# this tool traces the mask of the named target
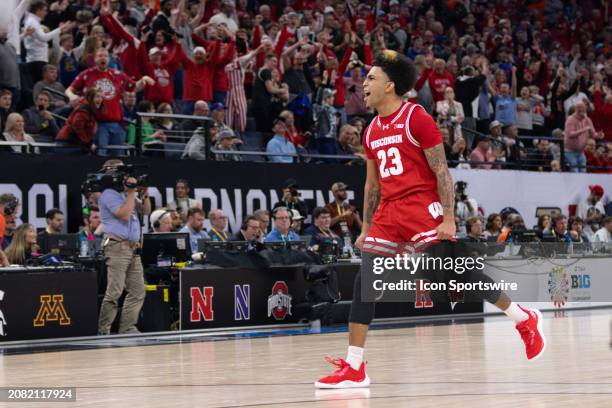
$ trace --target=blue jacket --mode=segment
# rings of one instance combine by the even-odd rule
[[[281,135],[276,135],[267,143],[266,152],[269,153],[281,153],[296,154],[296,149],[292,142],[288,140],[285,136]],[[268,159],[270,162],[285,163],[292,163],[295,159],[291,156],[282,156],[276,155],[274,156],[269,156]]]
[[[280,232],[277,228],[273,228],[270,233],[266,235],[264,243],[265,242],[273,242],[296,241],[300,241],[300,236],[291,230],[290,229],[287,236],[283,237]]]

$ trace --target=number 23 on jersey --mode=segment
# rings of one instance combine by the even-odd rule
[[[401,158],[399,149],[396,147],[391,147],[386,150],[382,150],[382,149],[377,152],[377,156],[379,160],[379,172],[381,178],[386,178],[390,176],[396,176],[402,174],[404,170],[403,165]]]

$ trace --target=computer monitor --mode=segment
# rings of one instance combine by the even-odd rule
[[[154,233],[152,234],[144,234],[143,241],[142,255],[141,257],[143,265],[158,265],[158,257],[166,262],[185,262],[191,260],[191,250],[189,233]],[[169,266],[167,263],[163,265]]]
[[[533,230],[520,230],[518,231],[513,231],[511,232],[512,242],[515,243],[534,242],[538,242],[539,240],[537,234],[537,232]]]
[[[230,243],[226,241],[215,241],[203,239],[198,239],[198,251],[206,253],[212,250],[228,250],[230,247]]]
[[[48,234],[46,237],[46,248],[48,253],[59,256],[63,258],[74,258],[78,257],[80,249],[80,240],[78,234]]]
[[[281,241],[273,241],[269,242],[264,242],[264,245],[265,249],[276,250],[280,250],[287,249],[288,245],[287,242]]]
[[[248,241],[229,241],[230,249],[234,251],[242,252],[246,252],[249,248],[249,244]]]
[[[307,246],[307,244],[302,240],[298,241],[289,241],[288,245],[290,250],[302,251],[306,250]]]

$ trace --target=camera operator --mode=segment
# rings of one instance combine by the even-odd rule
[[[124,163],[120,160],[108,160],[103,167],[105,174],[121,182],[112,186],[105,185],[99,200],[102,222],[102,230],[105,235],[103,243],[103,248],[107,269],[107,289],[101,307],[98,325],[98,333],[104,335],[108,334],[117,312],[118,300],[125,289],[128,293],[124,301],[119,328],[119,333],[138,333],[136,326],[139,314],[145,298],[145,289],[143,269],[140,257],[139,246],[141,235],[141,227],[137,212],[139,207],[150,210],[150,204],[147,189],[141,189],[144,201],[144,206],[137,199],[137,179],[121,172],[120,167]]]
[[[467,234],[466,225],[467,218],[478,216],[478,203],[472,198],[468,197],[466,193],[467,183],[463,181],[457,181],[455,184],[455,214],[458,219],[458,223],[459,227],[457,231],[458,235],[464,236]]]
[[[308,217],[308,208],[305,202],[299,199],[298,185],[295,179],[289,179],[284,182],[282,189],[283,197],[282,195],[281,201],[278,202],[273,206],[273,210],[279,207],[284,207],[291,210],[293,209],[297,210],[306,220]]]

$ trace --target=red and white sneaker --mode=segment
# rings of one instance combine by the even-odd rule
[[[358,370],[353,369],[346,361],[340,358],[334,359],[326,356],[326,360],[339,368],[332,374],[322,378],[315,382],[315,387],[325,389],[353,388],[366,387],[370,386],[370,380],[365,371],[365,362],[363,362]]]
[[[525,345],[526,353],[528,360],[534,360],[540,357],[543,353],[546,347],[546,343],[543,331],[542,315],[540,311],[536,309],[526,309],[518,305],[522,310],[529,315],[528,319],[515,325],[517,330],[518,330]]]

